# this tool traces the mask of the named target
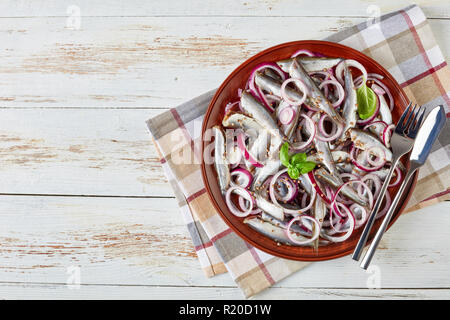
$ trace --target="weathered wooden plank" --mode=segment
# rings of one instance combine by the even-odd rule
[[[0,107],[139,107],[174,106],[219,85],[234,68],[254,54],[273,45],[288,41],[303,39],[318,39],[367,19],[362,17],[140,17],[82,17],[80,30],[68,29],[65,17],[38,17],[34,18],[0,18],[0,60]],[[450,52],[447,36],[450,32],[450,20],[429,20],[446,58]]]
[[[308,1],[288,0],[232,0],[225,3],[219,0],[209,1],[196,0],[186,1],[173,0],[163,1],[151,1],[151,6],[147,3],[135,0],[125,2],[119,1],[110,1],[106,2],[99,0],[83,0],[74,2],[69,0],[59,1],[46,1],[45,4],[30,0],[20,1],[3,1],[0,6],[1,17],[22,17],[63,16],[74,14],[71,6],[77,5],[82,16],[207,16],[328,16],[373,16],[375,8],[383,13],[402,8],[411,4],[410,0],[399,0],[394,2],[387,0],[370,1],[358,0],[340,0],[338,5],[330,5],[329,1],[325,0]],[[414,2],[421,6],[429,18],[450,17],[450,6],[446,0],[434,1],[420,0]]]
[[[0,196],[0,282],[67,283],[69,267],[79,267],[81,284],[102,284],[180,286],[235,286],[228,274],[207,279],[201,271],[186,228],[182,220],[174,199],[143,199],[121,198]],[[448,234],[442,231],[450,227],[450,203],[404,215],[386,235],[373,262],[376,268],[369,273],[364,272],[350,257],[312,264],[274,286],[285,288],[364,288],[377,284],[382,288],[450,288],[450,275],[449,271],[450,253],[447,248]]]
[[[162,110],[142,109],[127,110],[121,109],[0,109],[0,193],[31,194],[109,195],[118,196],[172,196],[172,190],[165,177],[145,123],[147,119],[163,111]]]
[[[59,284],[26,284],[0,283],[0,299],[38,299],[42,300],[49,299],[55,300],[70,299],[88,300],[92,299],[149,300],[164,300],[179,299],[183,300],[187,297],[192,300],[229,300],[244,299],[238,288],[220,287],[170,287],[148,286],[83,285],[78,288]],[[323,300],[330,299],[345,300],[350,299],[354,300],[377,299],[385,300],[410,299],[450,299],[450,289],[377,289],[305,288],[271,288],[251,298],[253,300],[283,300],[287,299],[308,300]]]

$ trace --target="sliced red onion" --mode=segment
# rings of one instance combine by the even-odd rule
[[[296,57],[300,55],[304,55],[312,57],[316,56],[312,51],[305,49],[301,49],[297,51],[292,55],[291,54],[291,58],[292,58]]]
[[[328,114],[323,113],[321,116],[318,123],[318,127],[320,135],[318,133],[316,136],[317,139],[323,141],[332,141],[336,139],[341,136],[343,130],[343,126],[338,125],[333,121],[331,121],[334,130],[333,130],[331,134],[327,134],[324,127],[324,121],[327,117],[331,119]]]
[[[243,111],[242,107],[241,106],[240,101],[236,101],[232,103],[231,102],[226,105],[225,110],[225,114],[226,114],[231,110],[237,105],[239,110],[242,111]]]
[[[366,70],[362,64],[355,60],[349,59],[348,59],[339,63],[336,67],[336,77],[338,81],[342,84],[344,84],[343,72],[344,70],[344,63],[349,67],[354,67],[360,70],[362,74],[362,80],[363,80],[360,85],[355,85],[357,89],[364,83],[367,81],[368,77],[367,71]]]
[[[285,74],[276,63],[272,63],[268,62],[260,64],[253,69],[247,82],[247,85],[250,91],[253,95],[254,96],[264,104],[269,111],[273,112],[274,110],[267,100],[264,94],[260,88],[255,85],[255,83],[254,79],[257,72],[267,68],[274,70],[280,76],[283,81],[287,78]]]
[[[344,179],[348,178],[350,180],[357,180],[361,179],[356,175],[351,173],[342,173],[341,172],[340,177]]]
[[[383,125],[384,127],[388,126],[387,123],[381,120],[377,120],[375,121],[374,121],[368,124],[363,127],[363,130],[367,130],[369,127],[379,125]]]
[[[290,124],[293,120],[295,118],[296,112],[292,107],[288,106],[289,107],[284,107],[279,113],[279,121],[282,123],[280,124],[286,125]]]
[[[282,174],[286,173],[288,169],[286,168],[274,175],[270,183],[269,188],[269,193],[271,201],[276,205],[280,205],[283,209],[284,212],[287,213],[297,215],[301,214],[305,212],[311,208],[314,202],[316,194],[315,191],[312,192],[310,202],[306,207],[302,207],[301,209],[297,210],[289,209],[284,207],[279,204],[275,195],[275,183]]]
[[[249,215],[253,209],[254,203],[254,199],[250,192],[248,190],[238,186],[231,186],[227,191],[225,195],[225,197],[226,203],[229,209],[235,216],[240,217],[245,217]],[[247,200],[250,204],[247,209],[248,210],[243,211],[239,211],[234,204],[231,199],[231,193],[235,193]]]
[[[247,148],[245,144],[245,134],[243,133],[239,133],[237,137],[237,139],[238,145],[245,159],[252,165],[256,167],[263,167],[263,165],[257,161],[257,159],[251,155]]]
[[[385,197],[385,205],[383,209],[379,211],[375,218],[378,219],[386,214],[391,205],[391,197],[389,192],[386,192]]]
[[[309,127],[312,132],[309,137],[308,140],[302,143],[296,142],[291,144],[292,149],[299,150],[301,150],[309,146],[313,142],[314,138],[316,135],[316,127],[314,121],[309,116],[304,114],[300,114],[300,116],[304,118],[306,122],[308,122]],[[300,130],[297,129],[297,139],[300,140],[302,139]]]
[[[367,148],[366,157],[366,159],[369,164],[375,167],[383,167],[386,162],[386,156],[385,152],[381,148],[374,146]],[[372,160],[371,155],[375,153],[378,160],[379,161],[376,161]]]
[[[395,181],[390,183],[388,186],[389,187],[394,187],[398,185],[402,179],[402,172],[398,166],[395,169],[396,179]]]
[[[241,168],[235,168],[231,173],[231,177],[237,176],[236,177],[236,184],[232,179],[229,183],[233,186],[239,186],[244,188],[248,188],[251,184],[253,180],[253,176],[252,175],[248,170]]]
[[[308,94],[308,89],[304,82],[302,80],[295,78],[289,78],[282,83],[281,88],[281,95],[284,100],[285,101],[289,104],[293,106],[298,106],[305,102]],[[302,93],[303,93],[303,95],[301,99],[297,101],[293,100],[287,95],[285,90],[287,85],[288,84],[292,82],[294,82]]]
[[[270,94],[266,94],[264,95],[266,100],[267,100],[270,105],[272,105],[273,102],[279,103],[281,101],[281,97],[275,96],[277,95]]]
[[[355,151],[361,149],[356,148],[353,143],[350,152],[350,158],[353,164],[359,169],[365,172],[372,172],[380,169],[383,165],[382,165],[375,167],[368,167],[358,162],[355,156]],[[366,152],[368,151],[364,151],[362,152]]]
[[[287,188],[288,191],[284,196],[279,193],[275,187],[275,197],[280,201],[286,202],[290,202],[294,200],[297,197],[298,193],[298,185],[286,174],[282,174],[277,180],[276,182],[275,182],[278,186],[283,185]]]
[[[371,88],[374,92],[375,93],[378,95],[383,96],[386,92],[379,86],[375,84],[374,83],[371,87]]]
[[[341,205],[344,210],[346,213],[348,218],[349,226],[345,234],[341,236],[333,236],[324,232],[321,233],[321,237],[328,240],[332,242],[342,242],[348,239],[354,231],[356,223],[355,219],[351,211],[344,205],[339,203],[338,205]]]
[[[247,206],[251,205],[251,202],[250,202],[241,196],[239,194],[238,198],[238,202],[240,207],[243,212],[245,212],[250,208]],[[262,210],[258,208],[255,209],[250,211],[249,215],[253,215],[258,214],[262,212]]]
[[[286,230],[286,234],[290,241],[291,241],[296,244],[301,245],[309,244],[318,238],[320,234],[320,226],[317,220],[314,218],[307,215],[301,215],[294,217],[288,224]],[[302,220],[303,219],[309,220],[314,223],[315,227],[310,229],[314,229],[314,233],[311,238],[306,239],[308,240],[302,241],[298,241],[292,237],[291,232],[291,228],[294,222]]]
[[[369,201],[370,207],[374,206],[373,205],[373,199],[374,197],[371,190],[370,189],[365,183],[360,180],[350,180],[341,185],[336,191],[335,195],[330,204],[331,208],[336,209],[335,206],[337,198],[337,196],[344,187],[350,184],[357,184],[363,186],[367,193],[367,197]],[[341,213],[338,209],[339,213],[337,211],[336,213],[341,214]]]
[[[395,129],[395,125],[393,124],[389,125],[386,125],[385,129],[383,131],[382,136],[382,140],[386,147],[389,148],[390,148],[390,141],[391,135],[394,129]]]
[[[374,198],[376,198],[381,190],[382,182],[381,184],[381,179],[376,175],[372,173],[370,173],[361,178],[361,181],[365,183],[367,186],[367,182],[365,181],[369,180],[373,181],[375,190],[374,190],[373,194]],[[361,186],[358,186],[357,191],[358,191],[358,195],[363,196],[364,196],[364,190],[362,190]]]
[[[363,225],[366,221],[368,217],[368,214],[367,209],[360,205],[356,203],[353,203],[349,208],[350,210],[353,214],[356,220],[355,229],[357,229]],[[356,210],[354,209],[357,209],[361,211],[361,218],[357,219]]]
[[[308,176],[310,179],[313,187],[315,191],[327,204],[331,204],[331,199],[328,198],[323,192],[320,188],[318,183],[313,173],[313,171],[309,171]]]
[[[332,103],[333,107],[337,107],[343,102],[345,97],[345,93],[344,89],[340,83],[336,80],[325,80],[319,85],[319,89],[320,89],[324,88],[322,87],[329,84],[332,85],[333,85],[336,87],[338,94],[338,100]]]
[[[389,88],[380,80],[384,78],[380,75],[377,75],[380,77],[375,77],[374,75],[376,74],[369,74],[368,78],[366,79],[372,81],[380,87],[388,97],[389,101],[389,107],[392,112],[394,105],[394,100],[392,94],[391,95]],[[356,84],[362,84],[362,78],[360,77],[358,77],[354,82],[356,86]]]

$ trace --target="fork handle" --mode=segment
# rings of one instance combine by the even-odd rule
[[[400,187],[389,209],[384,218],[382,223],[368,249],[360,265],[360,268],[367,269],[373,257],[379,243],[383,236],[392,217],[397,205],[400,200],[407,185],[409,180],[414,173],[418,168],[411,168],[407,174]]]
[[[379,210],[383,200],[394,171],[399,161],[401,156],[400,156],[393,160],[392,165],[390,169],[386,178],[385,179],[377,199],[366,223],[360,238],[358,242],[352,255],[352,259],[356,261],[360,259],[362,252],[367,241],[371,230],[374,223],[376,219],[376,216]]]

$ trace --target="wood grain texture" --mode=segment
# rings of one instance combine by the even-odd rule
[[[399,0],[395,1],[385,0],[372,1],[368,0],[339,0],[339,5],[330,5],[330,0],[317,0],[313,1],[297,0],[232,0],[228,1],[214,0],[205,1],[201,0],[192,0],[188,1],[172,0],[160,1],[152,0],[143,2],[138,0],[130,0],[126,2],[116,0],[107,2],[100,0],[79,0],[75,2],[70,0],[59,0],[44,1],[23,0],[19,1],[5,1],[0,4],[1,17],[41,17],[52,16],[63,17],[70,14],[70,7],[76,5],[80,10],[82,16],[96,17],[127,16],[225,16],[302,16],[367,17],[374,15],[368,6],[377,6],[382,14],[391,11],[410,5],[413,1],[405,0]],[[417,0],[413,3],[419,4],[429,18],[450,18],[450,6],[447,0]]]
[[[0,282],[12,282],[65,283],[68,277],[67,268],[71,266],[80,266],[81,284],[97,285],[102,284],[169,286],[236,286],[227,273],[207,280],[199,266],[189,236],[174,199],[146,199],[87,197],[0,196]],[[450,254],[445,241],[439,241],[439,230],[450,228],[449,203],[443,203],[433,209],[429,208],[403,216],[386,235],[373,262],[379,269],[381,288],[450,288]],[[275,285],[284,288],[366,288],[369,274],[358,268],[355,262],[348,257],[315,263]],[[416,232],[419,225],[421,232]]]
[[[320,39],[332,33],[366,20],[362,17],[192,17],[82,17],[79,30],[73,30],[67,27],[67,18],[62,17],[0,18],[0,35],[3,40],[0,44],[0,107],[129,107],[163,107],[175,106],[204,92],[219,86],[228,74],[243,61],[265,48],[284,42],[303,39]],[[450,20],[438,19],[429,21],[445,56],[449,57],[450,49],[447,39],[450,32]]]
[[[0,109],[0,193],[31,194],[94,195],[149,197],[172,196],[171,188],[164,175],[146,125],[145,120],[163,111],[162,110],[142,109],[125,110],[120,109]]]
[[[188,297],[193,300],[209,300],[213,298],[217,300],[232,300],[243,299],[239,288],[219,287],[174,287],[152,286],[116,286],[112,285],[92,286],[81,285],[78,289],[61,284],[16,284],[2,283],[0,287],[0,298],[17,299],[50,299],[54,300],[69,299],[119,299],[142,300],[151,299],[158,300],[177,299],[182,300]],[[300,288],[273,288],[251,298],[254,300],[285,300],[289,299],[302,300],[327,300],[331,299],[344,300],[369,300],[398,300],[413,299],[417,300],[442,299],[450,299],[450,289],[421,290],[417,289],[338,289],[334,288],[320,289]]]

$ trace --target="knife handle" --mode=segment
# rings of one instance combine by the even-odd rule
[[[393,163],[387,176],[385,179],[379,194],[369,216],[359,240],[352,255],[352,260],[358,261],[366,244],[368,238],[373,225],[376,219],[376,216],[379,210],[383,200],[394,171],[401,157],[396,158],[398,159],[394,159]]]
[[[360,268],[367,269],[370,264],[378,245],[386,230],[396,208],[398,204],[411,177],[418,168],[418,166],[414,168],[412,164],[410,169],[401,185],[389,209],[384,218],[382,223],[370,245],[370,246],[365,255],[362,262],[361,261]]]

